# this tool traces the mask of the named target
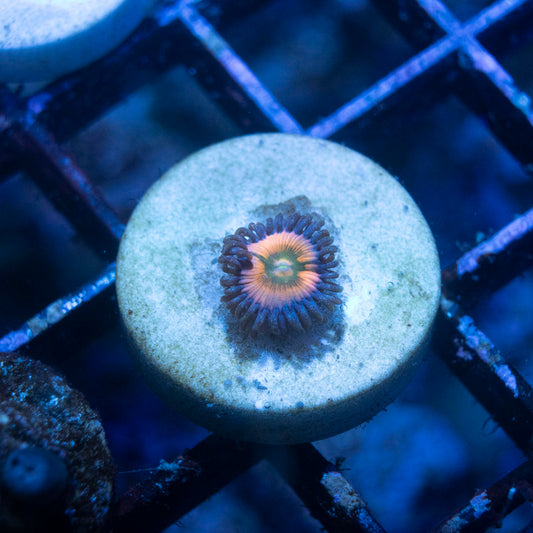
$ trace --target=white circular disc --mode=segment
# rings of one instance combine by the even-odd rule
[[[153,4],[153,0],[3,0],[0,5],[0,82],[22,82],[50,80],[60,75],[85,65],[99,58],[116,46],[135,28],[146,14],[148,7]]]
[[[151,382],[180,412],[209,429],[232,438],[272,443],[294,443],[321,439],[346,430],[372,417],[392,401],[410,378],[428,340],[440,297],[440,268],[432,233],[414,201],[396,180],[367,157],[334,143],[307,137],[278,134],[260,134],[233,139],[201,150],[175,166],[150,188],[133,213],[121,243],[117,263],[117,292],[124,323],[137,349],[138,357]],[[222,271],[217,263],[223,237],[252,222],[265,222],[266,217],[287,211],[317,212],[324,217],[338,247],[339,275],[343,303],[325,325],[317,325],[309,333],[280,338],[268,335],[243,338],[233,318],[220,300],[224,292],[219,282]]]

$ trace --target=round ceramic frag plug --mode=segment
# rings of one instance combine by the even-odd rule
[[[24,82],[49,80],[70,71],[77,69],[101,57],[121,42],[139,23],[155,0],[3,0],[0,5],[0,82]]]
[[[410,379],[427,343],[441,294],[439,261],[431,231],[412,198],[392,176],[368,158],[335,143],[307,137],[279,134],[260,134],[233,139],[199,151],[169,170],[145,195],[131,217],[121,243],[117,263],[117,291],[121,313],[140,362],[150,381],[180,412],[206,428],[232,438],[270,443],[296,443],[326,438],[367,420],[390,403]]]

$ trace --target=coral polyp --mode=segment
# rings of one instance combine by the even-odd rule
[[[273,218],[267,218],[265,223],[250,223],[248,227],[240,227],[235,233],[224,238],[219,262],[224,273],[220,281],[225,290],[222,299],[235,317],[239,318],[241,329],[246,333],[269,332],[276,335],[285,335],[290,332],[302,332],[310,329],[314,323],[325,321],[329,312],[343,301],[336,295],[343,290],[334,280],[339,275],[336,269],[338,262],[335,258],[337,249],[328,230],[322,229],[325,220],[316,213],[301,215],[297,213],[286,216],[280,213]]]

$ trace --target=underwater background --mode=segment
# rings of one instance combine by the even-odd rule
[[[344,474],[388,532],[424,532],[467,502],[478,488],[488,486],[523,462],[523,455],[438,357],[430,351],[409,386],[391,406],[358,428],[315,444],[326,458],[341,465]],[[452,94],[426,106],[422,94],[420,108],[398,123],[386,122],[364,132],[342,131],[334,139],[365,154],[390,171],[415,199],[434,233],[443,268],[467,251],[533,205],[533,184],[526,170],[506,151],[483,122]],[[309,127],[413,56],[417,51],[365,0],[295,1],[271,1],[256,13],[225,28],[222,35],[272,93],[304,127]],[[195,81],[195,71],[178,66],[133,94],[64,145],[124,222],[150,185],[171,166],[202,147],[243,133]],[[130,358],[128,345],[115,308],[110,321],[96,315],[85,323],[86,335],[74,343],[65,342],[57,353],[34,354],[64,374],[100,414],[117,468],[117,494],[152,472],[162,459],[170,461],[209,433],[173,412],[147,385]],[[98,275],[109,264],[88,247],[27,176],[16,174],[0,184],[0,336],[13,329],[51,302]],[[185,516],[167,531],[318,532],[322,529],[273,467],[264,460]],[[533,384],[533,276],[529,271],[486,299],[471,312],[477,324],[528,381]],[[498,58],[523,92],[533,95],[533,45],[527,44]],[[459,19],[466,20],[491,2],[449,0],[445,3]],[[517,531],[533,519],[533,509],[524,505],[505,520],[501,531]]]

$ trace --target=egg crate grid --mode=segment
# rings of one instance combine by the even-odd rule
[[[533,38],[533,0],[499,0],[464,23],[458,21],[442,2],[425,0],[373,0],[375,5],[418,50],[417,54],[327,117],[304,129],[257,78],[218,32],[228,23],[255,11],[265,2],[165,2],[120,46],[98,62],[58,80],[29,97],[21,98],[12,89],[0,86],[0,179],[23,169],[98,254],[109,260],[115,255],[124,226],[90,180],[60,145],[139,87],[175,65],[185,64],[208,93],[245,132],[275,131],[342,140],[346,132],[360,136],[380,120],[405,115],[421,104],[435,102],[452,92],[459,96],[472,112],[482,117],[503,146],[527,169],[533,168],[533,121],[528,98],[514,83],[512,78],[488,50],[509,50]],[[527,461],[480,494],[491,504],[478,507],[479,492],[459,512],[437,528],[441,531],[479,531],[500,523],[507,514],[526,501],[531,501],[533,474],[529,461],[533,436],[533,390],[467,314],[482,297],[505,285],[533,264],[533,210],[529,210],[443,270],[443,295],[432,347],[523,452]],[[317,519],[330,531],[383,531],[359,495],[334,464],[330,463],[310,444],[285,447],[272,447],[230,441],[211,435],[178,459],[179,469],[157,471],[119,497],[115,512],[116,531],[158,530],[168,526],[262,459],[270,460]],[[58,346],[70,335],[75,337],[80,322],[97,308],[103,323],[116,321],[114,294],[114,263],[110,264],[97,278],[52,303],[21,326],[0,338],[0,351],[22,350],[31,355],[36,345]]]

